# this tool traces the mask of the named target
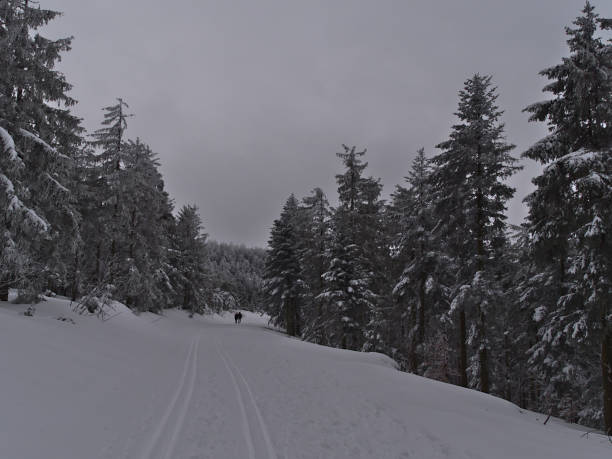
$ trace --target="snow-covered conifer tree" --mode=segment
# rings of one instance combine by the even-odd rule
[[[303,273],[305,287],[302,310],[303,334],[305,339],[322,344],[326,342],[323,323],[325,303],[317,299],[324,287],[323,275],[327,268],[329,260],[327,260],[330,232],[330,222],[331,214],[328,201],[322,189],[316,187],[309,196],[303,198],[300,210],[302,214],[303,230],[301,234],[301,242],[300,263]]]
[[[326,283],[325,288],[318,298],[326,302],[327,316],[325,322],[326,333],[332,345],[350,349],[361,349],[365,342],[364,332],[377,305],[378,295],[373,291],[375,276],[372,270],[372,265],[378,245],[376,233],[380,228],[378,220],[382,204],[378,199],[382,188],[377,180],[362,177],[363,171],[368,165],[361,160],[366,151],[357,152],[355,147],[343,146],[344,152],[336,154],[342,161],[346,171],[336,176],[340,204],[334,213],[332,221],[332,235],[330,247],[330,264],[323,276]]]
[[[301,307],[304,284],[300,262],[300,242],[297,227],[299,212],[297,200],[292,193],[283,207],[280,217],[274,222],[269,240],[264,275],[264,288],[266,296],[266,307],[274,324],[284,327],[290,336],[299,336],[301,332]]]
[[[416,370],[418,364],[427,365],[423,344],[432,336],[429,329],[434,319],[440,316],[438,296],[440,280],[437,271],[440,257],[435,245],[436,241],[432,233],[434,227],[432,193],[430,179],[431,167],[422,147],[413,161],[411,170],[406,178],[410,188],[398,187],[394,194],[390,212],[394,214],[397,221],[393,245],[395,257],[401,264],[401,273],[396,279],[393,290],[396,303],[400,308],[398,322],[403,317],[407,329],[406,336],[398,346],[409,345],[403,350],[402,360],[409,360],[411,369]],[[436,320],[436,328],[441,329],[441,323]]]
[[[116,104],[104,108],[104,119],[102,123],[103,127],[94,132],[91,144],[97,149],[96,162],[96,172],[98,179],[96,186],[97,208],[99,214],[97,218],[98,226],[96,233],[96,265],[95,269],[98,282],[108,283],[112,284],[117,281],[115,277],[119,264],[120,240],[123,236],[122,225],[123,208],[125,195],[123,188],[125,184],[124,171],[128,160],[126,142],[124,135],[127,128],[127,118],[131,116],[125,112],[128,106],[120,97]]]
[[[515,190],[503,182],[517,170],[509,151],[515,146],[504,142],[504,126],[499,120],[502,114],[496,104],[497,94],[491,83],[491,77],[477,74],[465,82],[464,89],[460,91],[457,115],[460,123],[453,126],[449,139],[437,146],[443,151],[432,159],[435,166],[432,179],[436,201],[436,213],[443,223],[439,226],[438,235],[445,240],[447,254],[454,259],[455,278],[451,302],[451,311],[456,313],[459,330],[460,364],[459,372],[462,384],[467,384],[467,348],[468,340],[474,345],[477,355],[471,366],[478,379],[478,387],[484,392],[490,392],[489,369],[489,315],[494,315],[495,302],[487,297],[488,293],[494,296],[490,271],[495,249],[503,245],[505,238],[506,201],[513,196]],[[468,338],[468,320],[470,325]]]
[[[172,246],[170,264],[173,269],[171,274],[177,295],[177,302],[182,305],[183,309],[189,310],[192,314],[197,312],[201,313],[206,307],[207,288],[206,255],[206,235],[203,231],[201,219],[196,206],[189,205],[182,207],[176,219],[176,224],[172,232]]]
[[[529,207],[528,226],[531,244],[530,248],[541,274],[538,278],[542,285],[554,293],[535,301],[533,305],[539,327],[539,341],[530,349],[531,361],[537,371],[547,376],[542,393],[553,413],[594,425],[601,424],[612,434],[612,309],[612,245],[607,236],[612,230],[612,48],[597,35],[598,29],[610,27],[610,21],[600,20],[588,1],[580,15],[566,30],[570,55],[557,65],[544,70],[540,73],[552,81],[543,89],[554,94],[552,99],[534,104],[525,109],[532,114],[530,121],[547,121],[551,133],[527,150],[524,155],[541,163],[546,167],[533,181],[537,188],[525,199]]]
[[[170,220],[172,207],[164,187],[162,176],[158,170],[159,164],[156,156],[148,146],[138,139],[134,142],[129,140],[125,146],[125,168],[122,179],[124,183],[122,187],[123,197],[120,217],[124,234],[119,253],[121,263],[117,268],[122,283],[118,287],[117,296],[130,306],[140,310],[160,310],[169,303],[169,278],[165,266],[169,244],[168,237],[168,224]]]
[[[0,298],[6,298],[8,285],[18,280],[17,286],[27,286],[37,291],[53,279],[65,286],[66,259],[72,258],[71,241],[78,241],[77,224],[78,216],[75,210],[68,182],[72,165],[70,159],[80,142],[80,121],[69,112],[68,108],[77,102],[66,94],[71,87],[60,72],[53,68],[61,53],[69,50],[71,38],[50,40],[35,32],[53,19],[60,13],[40,8],[27,0],[1,0],[0,5],[0,132],[0,150],[2,218],[2,272],[0,276]]]

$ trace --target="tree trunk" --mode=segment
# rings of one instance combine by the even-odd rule
[[[71,301],[75,301],[78,295],[79,275],[79,253],[78,248],[75,252],[73,270],[73,276],[71,288]]]
[[[418,326],[419,330],[419,344],[422,345],[425,339],[425,289],[426,279],[424,275],[421,278],[419,288],[419,322]]]
[[[612,435],[612,331],[609,326],[604,329],[602,341],[601,359],[602,367],[603,389],[603,406],[605,431],[607,435]]]
[[[480,375],[481,391],[485,393],[489,393],[490,389],[489,388],[489,380],[488,357],[488,352],[486,346],[482,346],[479,353]]]
[[[95,278],[97,283],[100,283],[101,279],[100,277],[101,269],[101,244],[100,241],[97,245],[96,250],[96,267]]]
[[[288,300],[285,306],[285,322],[287,334],[290,336],[295,336],[295,319],[296,315],[292,300]]]
[[[489,393],[489,383],[488,352],[486,346],[486,315],[480,302],[477,306],[480,334],[479,364],[480,368],[480,390],[485,393]],[[477,213],[477,269],[483,276],[484,272],[485,249],[484,248],[485,231],[484,224],[484,194],[480,184],[477,189],[476,197]],[[477,153],[477,159],[478,163],[477,176],[480,182],[483,175],[481,157],[481,147],[479,142]]]
[[[460,312],[460,354],[459,367],[460,385],[464,387],[468,387],[467,368],[467,355],[466,332],[466,318],[465,311],[462,309]]]
[[[8,276],[1,276],[0,279],[0,301],[8,301],[9,291],[9,281]]]
[[[183,304],[183,309],[185,310],[189,309],[189,304],[191,300],[190,295],[190,285],[185,285],[184,291]]]
[[[298,305],[294,306],[295,312],[295,328],[294,326],[295,335],[293,336],[300,336],[301,334],[301,324],[300,309]]]
[[[508,335],[504,333],[504,363],[505,371],[504,369],[505,377],[505,397],[507,401],[512,401],[512,392],[510,372],[510,345],[508,341]],[[518,387],[520,392],[523,384],[519,384]],[[521,404],[523,403],[521,398],[518,403]]]
[[[415,327],[418,327],[418,322],[417,315],[418,311],[413,307],[411,307],[410,310],[408,330],[410,330],[409,337],[409,350],[408,354],[409,364],[409,371],[416,374],[419,366],[419,358],[417,354],[416,350],[418,343],[418,333],[415,333]]]

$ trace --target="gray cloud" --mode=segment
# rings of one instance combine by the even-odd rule
[[[518,145],[515,156],[545,133],[545,126],[528,123],[522,108],[545,97],[541,92],[544,82],[536,72],[559,61],[566,53],[564,28],[578,15],[584,4],[583,0],[447,1],[261,1],[41,0],[41,6],[65,12],[45,32],[52,36],[74,35],[73,49],[59,66],[74,85],[73,95],[80,101],[75,110],[90,131],[97,128],[102,116],[100,108],[111,104],[116,96],[125,98],[136,116],[130,120],[128,136],[139,136],[159,153],[167,188],[178,204],[197,203],[211,238],[262,246],[285,198],[292,192],[300,196],[321,185],[332,199],[335,195],[334,174],[341,170],[334,154],[343,142],[368,148],[369,173],[383,179],[386,195],[404,178],[417,148],[423,145],[431,156],[435,144],[447,138],[463,81],[477,72],[492,74],[499,89],[499,105],[505,112],[508,140]],[[525,170],[510,181],[518,191],[509,208],[510,220],[518,224],[526,213],[520,200],[531,190],[530,180],[537,170],[536,164],[525,162]],[[595,1],[600,15],[612,17],[612,3]]]

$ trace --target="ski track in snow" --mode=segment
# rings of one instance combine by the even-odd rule
[[[165,457],[165,459],[171,459],[180,433],[184,424],[188,409],[192,399],[195,386],[198,367],[198,353],[200,337],[199,334],[193,347],[196,349],[192,353],[191,376],[189,380],[187,392],[182,405],[178,414],[178,418],[176,421],[175,427],[171,437]]]
[[[157,451],[161,450],[163,446],[163,442],[167,435],[169,427],[169,421],[176,408],[179,399],[184,396],[183,403],[177,414],[178,418],[174,421],[174,428],[168,441],[166,453],[163,457],[166,459],[171,458],[179,434],[185,419],[189,404],[194,390],[197,371],[197,351],[199,344],[200,336],[198,335],[191,342],[177,389],[174,393],[170,402],[154,433],[145,446],[143,452],[140,457],[143,459],[149,459],[155,456]],[[191,372],[191,376],[188,383],[188,377]],[[185,393],[186,384],[188,387]]]
[[[238,367],[232,360],[229,356],[226,356],[230,364],[236,371],[239,377],[243,382],[256,414],[261,431],[263,435],[266,446],[268,451],[269,459],[277,459],[274,447],[270,437],[268,429],[252,391],[251,388],[243,374]]]
[[[266,446],[268,459],[277,459],[277,455],[269,434],[269,430],[254,396],[250,385],[242,372],[229,355],[221,351],[218,345],[217,349],[230,375],[236,391],[238,400],[242,411],[246,427],[245,431],[249,433],[250,444],[252,448],[252,439],[251,434],[252,430],[246,414],[246,406],[244,403],[242,394],[236,376],[243,384],[256,416],[259,428],[262,434],[264,442]],[[255,451],[253,447],[252,453],[254,458]],[[251,450],[248,451],[251,455]]]
[[[236,398],[240,407],[243,423],[243,434],[247,447],[249,459],[255,459],[255,450],[253,444],[250,426],[246,412],[246,408],[243,400],[242,395],[234,374],[226,358],[217,346],[217,351],[225,366],[229,374],[236,393]]]

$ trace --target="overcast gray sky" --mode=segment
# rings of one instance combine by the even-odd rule
[[[40,0],[41,6],[65,13],[45,30],[52,37],[74,35],[73,47],[59,66],[74,86],[72,94],[79,102],[75,111],[89,131],[98,128],[102,117],[101,107],[113,104],[116,97],[125,98],[136,117],[129,120],[128,137],[140,137],[159,154],[167,189],[178,205],[197,204],[210,238],[265,247],[270,226],[290,192],[302,197],[319,185],[334,202],[336,194],[334,175],[342,169],[335,155],[343,143],[368,148],[369,174],[383,179],[386,197],[404,179],[416,150],[423,145],[430,156],[436,153],[434,146],[447,138],[463,82],[475,73],[492,74],[498,88],[509,142],[516,144],[515,157],[546,132],[545,126],[527,122],[524,106],[547,97],[540,92],[545,82],[537,71],[557,63],[567,52],[564,30],[585,6],[583,0],[440,0],[436,1],[242,0]],[[525,161],[525,170],[510,181],[518,190],[509,207],[509,220],[519,224],[526,212],[521,201],[531,189],[530,181],[538,167]],[[597,0],[593,2],[601,16],[612,17],[612,1]]]

